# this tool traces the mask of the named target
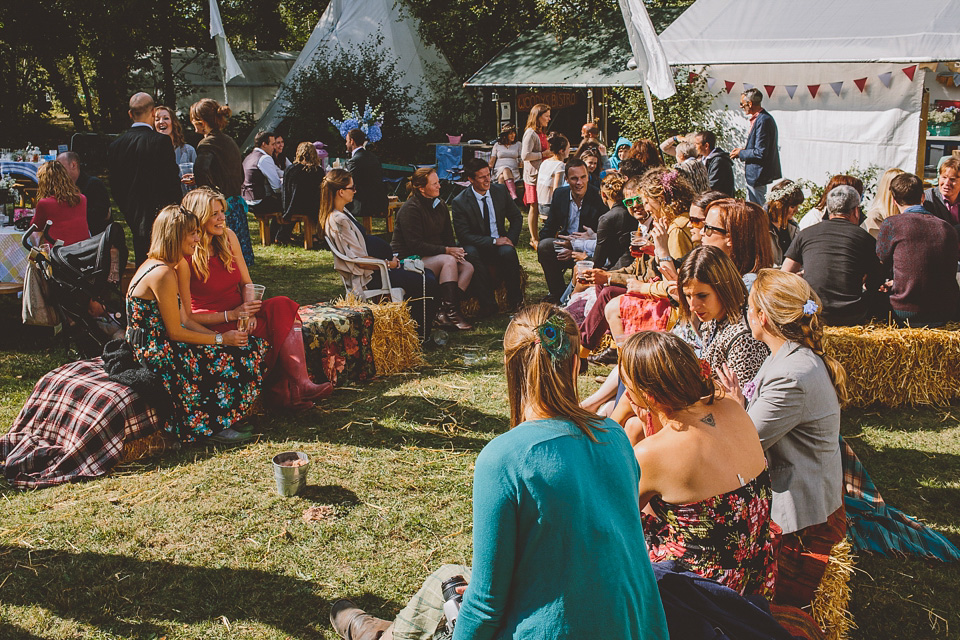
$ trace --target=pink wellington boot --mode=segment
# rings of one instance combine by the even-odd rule
[[[305,360],[305,351],[300,324],[296,324],[280,347],[278,355],[278,361],[282,369],[282,376],[288,383],[290,400],[294,403],[317,400],[327,397],[333,393],[333,385],[328,382],[318,385],[312,382],[307,371]]]

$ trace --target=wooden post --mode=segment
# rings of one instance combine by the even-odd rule
[[[923,92],[920,117],[920,125],[918,137],[918,150],[916,166],[916,175],[923,180],[925,167],[926,153],[926,144],[927,128],[929,105],[930,98],[928,89],[924,88]]]

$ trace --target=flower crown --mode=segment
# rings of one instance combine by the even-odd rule
[[[679,173],[675,170],[672,170],[661,174],[660,181],[665,194],[665,203],[670,204],[674,198],[673,187],[679,177]]]
[[[765,197],[765,202],[768,203],[785,199],[785,198],[798,192],[803,193],[799,184],[800,183],[793,182],[781,188],[771,190]]]

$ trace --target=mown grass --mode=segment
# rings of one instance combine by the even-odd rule
[[[483,445],[508,427],[501,347],[506,317],[483,322],[475,332],[452,335],[447,347],[428,352],[424,369],[338,390],[322,407],[302,414],[268,414],[255,418],[260,438],[252,445],[234,449],[192,448],[124,467],[109,478],[23,494],[0,482],[0,638],[264,638],[336,638],[326,620],[331,601],[348,595],[384,618],[394,615],[428,572],[443,562],[470,562],[472,464]],[[950,407],[895,411],[847,411],[842,428],[889,502],[960,542],[960,409]],[[854,638],[943,638],[960,636],[960,567],[924,561],[860,557],[853,585]],[[42,331],[20,327],[16,305],[2,299],[0,311],[0,424],[10,425],[40,375],[66,360],[63,350]],[[305,304],[338,297],[343,290],[327,253],[280,247],[259,248],[252,278],[267,285],[268,294],[285,294]],[[305,451],[312,459],[308,489],[296,498],[276,496],[269,458],[289,448]],[[545,294],[534,253],[524,249],[520,255],[532,277],[530,299]],[[305,523],[302,512],[315,505],[328,505],[329,518]],[[467,368],[463,363],[464,350],[484,352],[486,359]],[[584,376],[582,392],[592,391],[596,384]]]

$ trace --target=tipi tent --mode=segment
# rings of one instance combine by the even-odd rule
[[[660,35],[669,63],[704,71],[711,91],[720,93],[714,104],[745,137],[748,120],[739,113],[739,93],[752,86],[764,92],[763,105],[778,122],[783,176],[823,182],[824,175],[848,169],[856,161],[862,169],[871,164],[916,171],[924,149],[925,88],[930,89],[930,100],[960,100],[960,91],[936,82],[938,62],[960,61],[960,0],[917,0],[908,4],[895,0],[698,0]]]
[[[402,82],[417,87],[425,87],[425,77],[431,64],[449,68],[449,63],[437,49],[424,43],[420,38],[415,18],[401,14],[395,9],[393,0],[331,0],[310,37],[271,103],[246,141],[244,147],[250,146],[257,131],[271,129],[282,121],[287,104],[281,97],[283,90],[301,70],[314,64],[323,64],[325,60],[338,54],[338,47],[348,51],[353,47],[363,43],[379,29],[383,37],[382,47],[388,51],[397,59]],[[413,104],[410,109],[417,110],[419,105]],[[431,96],[422,96],[423,101]],[[329,114],[335,118],[340,114]]]

